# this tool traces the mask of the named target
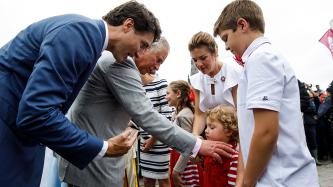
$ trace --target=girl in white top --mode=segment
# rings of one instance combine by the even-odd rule
[[[238,69],[232,65],[221,62],[218,58],[218,47],[213,37],[209,33],[199,32],[194,35],[190,41],[188,46],[192,59],[199,71],[200,72],[190,77],[191,83],[194,89],[195,99],[195,112],[193,128],[193,133],[196,135],[200,135],[204,129],[205,125],[205,112],[210,109],[218,105],[233,106],[235,108],[236,104],[237,86],[241,71],[241,68]]]

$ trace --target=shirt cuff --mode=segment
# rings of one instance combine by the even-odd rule
[[[196,143],[192,151],[191,157],[194,158],[196,157],[199,151],[202,144],[202,140],[199,138],[197,138]]]
[[[107,150],[108,146],[108,142],[106,141],[104,141],[103,144],[103,146],[101,150],[93,160],[95,160],[93,161],[99,160],[104,157],[105,154]]]

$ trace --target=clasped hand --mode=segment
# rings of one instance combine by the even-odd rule
[[[138,131],[132,128],[128,127],[125,131],[118,135],[107,140],[108,144],[108,148],[106,152],[105,156],[112,157],[116,157],[121,156],[127,153],[128,151],[132,146],[137,138],[138,134]]]
[[[217,161],[222,164],[222,160],[221,156],[231,158],[233,153],[237,152],[237,151],[233,149],[231,145],[223,142],[217,141],[206,140],[202,140],[202,144],[199,150],[199,154],[203,156],[208,156],[212,157]]]

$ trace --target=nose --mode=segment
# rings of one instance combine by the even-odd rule
[[[230,49],[227,43],[225,43],[225,48],[227,51],[230,50]]]

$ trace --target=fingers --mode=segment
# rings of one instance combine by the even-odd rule
[[[215,159],[213,160],[215,160],[221,164],[222,164],[222,159],[218,153],[214,152],[212,157]]]
[[[125,129],[126,130],[122,132],[121,135],[124,139],[130,137],[132,132],[132,128],[128,127]]]
[[[138,131],[134,129],[128,128],[123,132],[123,133],[108,140],[108,144],[107,156],[115,157],[120,156],[127,153],[128,151],[132,146],[137,138],[138,134]]]
[[[138,131],[133,129],[130,135],[127,137],[128,141],[130,144],[132,146],[137,138],[138,134]]]
[[[229,144],[227,144],[223,142],[216,142],[215,147],[215,151],[220,155],[231,158],[233,153],[237,153],[237,151],[233,149],[231,145]]]

